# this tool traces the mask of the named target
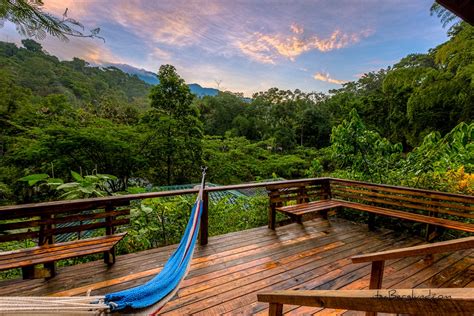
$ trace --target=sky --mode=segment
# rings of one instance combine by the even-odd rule
[[[423,0],[310,0],[292,1],[274,0],[270,1],[238,0],[202,1],[178,0],[44,0],[44,11],[60,16],[68,8],[68,17],[78,20],[88,29],[100,27],[100,35],[106,39],[74,38],[65,43],[51,36],[40,42],[46,51],[67,61],[77,56],[93,64],[110,63],[120,63],[127,64],[156,73],[162,64],[172,64],[187,83],[197,83],[203,86],[243,93],[247,96],[274,87],[284,89],[323,92],[340,87],[344,82],[356,80],[365,73],[392,65],[408,54],[423,53],[447,40],[446,31],[436,16],[430,16],[429,9],[433,1]],[[21,39],[13,24],[7,23],[0,30],[0,40],[19,43]]]

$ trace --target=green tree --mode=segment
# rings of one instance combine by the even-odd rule
[[[383,138],[377,133],[366,128],[366,127],[354,108],[350,114],[350,119],[343,121],[340,125],[333,127],[331,138],[331,147],[333,154],[333,158],[337,163],[339,168],[346,168],[355,174],[366,178],[372,182],[377,182],[384,183],[389,174],[389,170],[395,167],[396,163],[401,157],[402,148],[401,144],[391,144],[387,139]]]
[[[155,140],[152,145],[151,143],[146,146],[157,146],[151,150],[156,159],[165,162],[166,183],[169,185],[176,182],[182,182],[186,181],[199,173],[199,167],[201,163],[201,159],[202,147],[201,143],[202,133],[202,125],[199,119],[199,112],[196,106],[193,105],[193,96],[185,82],[177,73],[175,67],[171,65],[164,65],[160,67],[157,75],[160,83],[152,89],[150,95],[152,109],[144,118],[144,122],[154,130],[150,136],[150,140]]]

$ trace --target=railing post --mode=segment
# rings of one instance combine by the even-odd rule
[[[269,316],[282,316],[283,314],[283,305],[278,303],[270,303],[269,306]]]
[[[115,263],[115,246],[110,249],[111,250],[105,251],[104,252],[104,262],[109,265],[111,265]],[[114,216],[109,215],[105,218],[106,226],[106,235],[113,235],[115,231],[114,232],[115,229],[113,225]],[[109,204],[105,207],[104,212],[106,213],[113,212],[115,208],[110,204]]]
[[[376,229],[376,218],[374,213],[369,213],[368,216],[368,227],[369,231],[375,231]],[[366,192],[372,192],[376,193],[380,192],[378,190],[370,189]],[[368,204],[376,206],[376,203],[371,202]]]
[[[204,189],[203,194],[203,207],[201,216],[200,229],[200,244],[205,246],[208,242],[208,217],[209,199],[209,195],[208,191]]]
[[[371,270],[371,274],[370,278],[369,289],[381,289],[382,285],[385,261],[373,261],[372,263]],[[378,314],[375,312],[368,312],[367,311],[366,316],[375,316]]]
[[[331,186],[330,181],[331,180],[327,179],[323,181],[321,185],[322,197],[322,199],[331,199],[332,197]]]

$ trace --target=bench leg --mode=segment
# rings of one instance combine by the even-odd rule
[[[27,266],[22,268],[22,276],[24,280],[29,279],[34,279],[35,277],[35,270],[34,266]]]
[[[49,263],[45,263],[44,266],[45,270],[50,273],[48,277],[46,277],[47,279],[52,278],[55,276],[56,276],[57,272],[56,268],[56,264],[55,262],[51,262]]]
[[[295,222],[299,224],[302,224],[302,216],[300,215],[301,216],[296,216],[295,218]]]
[[[279,316],[283,315],[283,306],[282,304],[274,303],[270,303],[269,306],[269,316]]]
[[[426,228],[425,238],[427,242],[430,242],[443,233],[443,228],[441,227],[428,224],[427,223]]]
[[[113,265],[114,264],[116,259],[115,252],[115,247],[114,247],[109,250],[110,251],[105,251],[104,254],[104,262],[109,265]]]
[[[321,216],[324,220],[328,220],[328,211],[326,210],[324,210],[320,212]]]
[[[376,230],[375,221],[375,214],[371,213],[369,213],[368,216],[368,227],[369,231],[374,231]]]
[[[50,262],[52,263],[46,263],[44,264],[44,268],[36,267],[34,265],[25,267],[22,268],[22,276],[24,280],[31,279],[38,279],[42,278],[49,279],[55,276],[56,274],[56,266],[55,262]]]
[[[276,215],[276,211],[274,207],[270,207],[268,211],[268,228],[275,230]]]
[[[288,215],[291,219],[292,222],[295,222],[299,224],[302,224],[302,216],[300,215],[288,214]]]

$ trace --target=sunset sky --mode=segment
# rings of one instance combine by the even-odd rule
[[[219,80],[221,89],[243,92],[249,97],[254,92],[276,87],[283,89],[300,89],[306,91],[325,91],[340,87],[343,82],[355,80],[364,73],[389,66],[409,53],[423,53],[446,40],[446,33],[437,17],[430,16],[429,9],[433,1],[423,0],[375,0],[347,1],[343,0],[267,1],[206,1],[94,0],[44,0],[46,11],[60,16],[68,7],[68,16],[77,19],[89,29],[100,27],[105,43],[99,39],[74,39],[66,43],[50,37],[42,42],[43,47],[49,52],[63,59],[70,59],[75,56],[96,64],[104,62],[123,63],[156,72],[161,64],[169,63],[175,65],[180,75],[188,82],[216,88]],[[21,39],[12,24],[7,23],[0,31],[0,41],[17,42]]]

